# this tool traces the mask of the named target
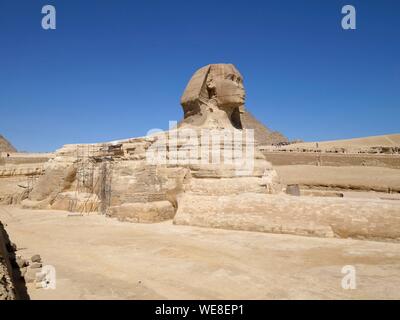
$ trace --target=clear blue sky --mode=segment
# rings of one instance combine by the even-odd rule
[[[144,1],[102,1],[50,0],[42,1],[0,0],[0,133],[6,136],[19,150],[34,151],[51,151],[67,143],[106,141],[143,135],[151,128],[167,129],[169,120],[179,120],[182,116],[179,100],[187,82],[196,69],[206,64],[223,62],[235,64],[243,75],[247,92],[246,106],[255,116],[269,127],[282,132],[291,139],[298,138],[308,141],[347,138],[400,132],[400,0],[351,0],[235,1],[189,1],[160,0]],[[46,4],[55,5],[57,12],[57,30],[47,32],[41,28],[41,7]],[[353,4],[357,11],[357,30],[344,31],[341,27],[341,7],[346,4]]]

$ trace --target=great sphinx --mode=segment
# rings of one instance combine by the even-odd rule
[[[220,130],[242,135],[249,127],[249,114],[244,106],[245,96],[242,76],[232,64],[211,64],[197,70],[190,80],[181,99],[184,116],[177,126],[167,131],[136,138],[97,144],[66,145],[57,151],[54,158],[47,162],[44,173],[22,203],[23,207],[40,209],[67,210],[83,214],[98,213],[124,221],[152,223],[171,219],[176,224],[266,232],[329,237],[345,237],[377,239],[400,239],[398,212],[398,206],[388,203],[383,207],[374,200],[362,202],[350,199],[328,198],[322,200],[317,197],[291,196],[284,193],[276,172],[272,166],[257,149],[253,143],[254,150],[251,169],[239,172],[233,163],[195,162],[188,161],[184,163],[174,162],[173,148],[164,147],[166,162],[149,162],[149,152],[164,139],[168,139],[179,150],[186,147],[179,134],[189,129],[196,141],[204,141],[198,138],[204,130]],[[228,151],[237,141],[232,144],[221,144],[222,151]]]
[[[176,163],[149,163],[147,154],[159,141],[160,134],[109,143],[84,145],[67,145],[56,152],[56,156],[46,166],[45,174],[41,177],[23,206],[81,211],[100,211],[123,220],[142,222],[154,222],[173,218],[178,210],[183,194],[188,195],[201,193],[205,195],[221,194],[234,195],[243,191],[267,193],[275,193],[281,190],[278,178],[270,163],[266,161],[261,153],[255,151],[251,171],[238,177],[235,166],[223,161],[217,163],[189,162],[184,164]],[[196,71],[190,80],[181,98],[184,117],[177,127],[165,133],[171,140],[172,132],[180,132],[189,128],[197,130],[203,129],[230,130],[240,133],[243,129],[242,116],[244,111],[245,93],[242,76],[232,64],[211,64]],[[183,145],[179,140],[178,149]],[[171,159],[171,149],[167,157]]]

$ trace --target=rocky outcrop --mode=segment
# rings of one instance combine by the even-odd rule
[[[257,193],[239,193],[233,197],[224,195],[203,197],[195,194],[182,194],[181,204],[173,222],[177,224],[229,229],[310,236],[348,238],[391,241],[400,242],[400,204],[393,201],[345,199],[341,198],[299,197],[287,195],[264,195]]]
[[[267,160],[276,166],[289,165],[302,165],[325,166],[335,166],[339,167],[348,166],[379,167],[385,167],[389,168],[400,169],[400,156],[396,155],[376,154],[378,155],[358,154],[336,153],[304,152],[290,152],[270,151],[263,149],[260,151],[262,151]]]
[[[50,154],[41,154],[19,153],[13,153],[8,156],[7,155],[0,158],[0,204],[18,204],[23,200],[27,198],[37,180],[38,177],[44,173],[44,164],[54,155]]]
[[[0,300],[15,300],[17,297],[14,282],[12,268],[10,260],[10,252],[11,246],[5,232],[3,224],[0,221]]]

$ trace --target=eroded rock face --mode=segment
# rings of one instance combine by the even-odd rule
[[[0,300],[15,300],[17,297],[15,289],[14,280],[12,274],[12,269],[10,261],[10,255],[7,249],[9,247],[8,240],[5,235],[4,227],[0,220]]]
[[[44,173],[44,169],[45,163],[53,156],[49,154],[15,153],[7,154],[3,152],[0,156],[0,204],[19,204],[22,200],[26,199],[32,189],[32,187],[36,182],[38,177]]]
[[[393,241],[400,242],[400,220],[398,216],[400,205],[390,200],[385,201],[373,200],[359,201],[351,199],[311,197],[292,197],[284,194],[276,195],[264,195],[257,193],[243,193],[238,193],[235,197],[223,196],[214,196],[202,197],[199,193],[187,194],[182,194],[182,200],[174,221],[177,224],[251,231],[309,236],[348,238]]]

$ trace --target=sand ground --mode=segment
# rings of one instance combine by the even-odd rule
[[[26,257],[36,253],[41,254],[45,264],[53,265],[57,272],[57,290],[34,289],[29,283],[28,292],[32,299],[272,299],[400,299],[400,244],[392,243],[339,239],[328,239],[238,231],[221,230],[174,225],[170,222],[154,224],[138,224],[123,222],[97,215],[85,216],[68,216],[69,212],[24,210],[16,207],[0,206],[0,220],[7,224],[6,228],[11,238],[20,248],[18,253]],[[345,291],[341,286],[342,275],[341,270],[344,265],[353,265],[356,269],[357,289]]]
[[[321,149],[326,149],[335,147],[340,148],[346,148],[350,147],[352,148],[359,147],[364,148],[380,146],[385,147],[396,147],[400,145],[400,134],[387,134],[389,135],[371,136],[358,138],[337,140],[327,141],[319,141],[317,146]],[[304,142],[302,143],[297,143],[292,145],[293,147],[306,148],[314,148],[317,142]]]

